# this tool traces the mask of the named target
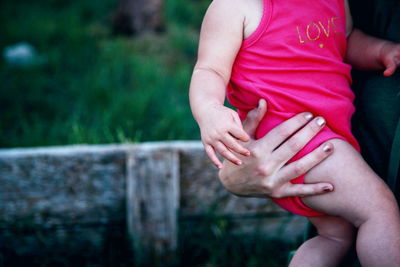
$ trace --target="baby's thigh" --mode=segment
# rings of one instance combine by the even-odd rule
[[[317,166],[312,169],[305,177],[305,183],[326,182],[331,182],[334,186],[334,191],[326,194],[302,198],[303,202],[308,206],[314,209],[333,216],[340,216],[357,226],[369,218],[372,214],[390,212],[398,212],[396,203],[392,193],[380,177],[379,178],[365,162],[357,151],[349,144],[343,140],[333,139],[329,141],[334,144],[334,150],[333,154]]]

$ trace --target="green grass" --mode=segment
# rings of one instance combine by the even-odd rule
[[[197,52],[198,30],[205,10],[210,1],[201,0],[166,0],[165,15],[167,22],[167,32],[159,34],[147,34],[132,38],[117,37],[111,34],[111,17],[116,8],[116,0],[93,1],[87,0],[69,2],[58,0],[20,1],[3,1],[0,5],[0,15],[2,19],[0,49],[21,41],[30,42],[45,59],[45,64],[25,68],[9,66],[2,60],[0,64],[0,109],[0,147],[42,146],[84,143],[95,144],[99,143],[132,142],[178,139],[199,139],[198,129],[191,115],[187,95],[191,72]]]

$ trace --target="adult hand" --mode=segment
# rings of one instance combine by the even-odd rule
[[[236,153],[237,157],[241,159],[242,164],[238,166],[226,160],[223,162],[223,166],[219,172],[219,179],[227,190],[236,195],[246,197],[257,197],[264,198],[268,197],[279,198],[291,196],[301,196],[301,197],[325,193],[333,191],[333,185],[329,183],[303,184],[291,184],[291,180],[307,172],[313,167],[317,165],[333,152],[333,145],[328,142],[324,143],[312,152],[297,161],[284,165],[299,151],[323,128],[325,121],[320,117],[313,118],[312,114],[307,112],[299,114],[282,123],[269,132],[261,139],[255,140],[254,135],[257,127],[267,110],[266,103],[264,99],[260,100],[258,108],[249,112],[244,124],[244,128],[251,138],[249,142],[243,142],[242,145],[250,151],[252,155],[245,157]]]

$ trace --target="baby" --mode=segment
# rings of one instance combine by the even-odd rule
[[[274,198],[274,202],[290,212],[307,217],[316,226],[319,235],[303,244],[292,259],[290,266],[337,266],[353,242],[356,227],[358,231],[356,243],[357,252],[363,266],[400,266],[400,216],[398,207],[392,193],[377,175],[371,170],[358,153],[359,147],[350,130],[350,120],[354,110],[352,103],[354,97],[350,88],[351,80],[349,64],[361,69],[384,69],[384,76],[393,75],[400,62],[400,45],[368,36],[353,28],[347,1],[343,0],[317,1],[285,0],[214,0],[206,13],[201,30],[198,60],[193,73],[190,89],[190,102],[193,114],[200,127],[202,140],[207,154],[216,167],[223,167],[216,155],[216,151],[234,164],[241,164],[238,154],[247,156],[251,153],[240,144],[250,139],[241,124],[249,111],[265,100],[268,104],[268,112],[261,121],[256,133],[256,138],[260,138],[280,123],[302,111],[305,120],[311,120],[314,114],[319,115],[314,118],[316,127],[326,126],[294,158],[286,160],[287,164],[305,156],[319,146],[330,142],[336,147],[332,155],[305,175],[295,178],[291,183],[314,183],[323,180],[334,185],[335,191],[328,194],[302,198],[298,197]],[[223,106],[226,93],[229,101],[238,112]]]

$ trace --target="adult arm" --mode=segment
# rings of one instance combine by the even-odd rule
[[[304,157],[287,165],[284,164],[299,151],[324,127],[324,121],[321,117],[313,118],[311,114],[306,112],[297,115],[279,125],[268,133],[262,139],[254,140],[254,133],[267,108],[265,100],[260,100],[258,108],[250,111],[244,124],[244,129],[250,136],[250,141],[242,143],[252,154],[247,157],[236,155],[244,162],[240,166],[232,164],[231,162],[225,160],[219,174],[220,180],[227,190],[236,195],[244,197],[256,197],[265,198],[270,197],[279,198],[291,196],[307,196],[325,193],[333,191],[333,185],[328,183],[304,184],[291,184],[291,180],[307,172],[331,154],[333,147],[329,142],[324,143],[319,147]]]

